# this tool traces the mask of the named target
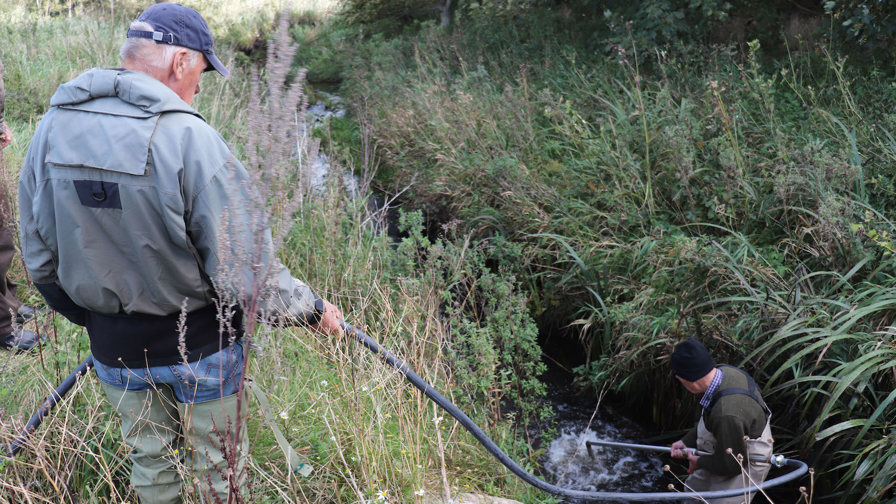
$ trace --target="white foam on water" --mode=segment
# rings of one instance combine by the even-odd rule
[[[559,435],[550,443],[542,460],[542,467],[556,485],[569,489],[587,491],[619,491],[634,492],[655,490],[657,480],[663,475],[662,467],[663,461],[654,454],[612,447],[592,446],[593,459],[589,454],[585,441],[595,441],[599,439],[618,442],[639,443],[623,429],[595,419],[589,428],[587,422],[579,425],[566,421],[559,427]]]

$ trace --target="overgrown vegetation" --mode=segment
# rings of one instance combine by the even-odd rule
[[[610,10],[609,25],[576,19],[590,2],[528,2],[526,9],[504,9],[501,18],[461,14],[453,31],[422,23],[414,34],[372,39],[360,47],[346,89],[357,101],[360,120],[377,146],[381,163],[379,187],[425,213],[430,235],[439,235],[443,222],[480,241],[500,236],[520,252],[508,274],[527,279],[530,309],[544,327],[570,325],[585,351],[575,371],[583,385],[616,391],[616,399],[668,430],[690,426],[694,406],[668,377],[667,359],[674,343],[691,334],[699,334],[720,360],[742,365],[762,381],[775,414],[777,449],[809,461],[817,469],[818,495],[835,496],[845,502],[893,502],[896,477],[893,418],[896,413],[893,318],[893,125],[891,69],[873,64],[887,52],[853,54],[838,28],[818,10],[797,29],[756,24],[762,39],[720,40],[708,31],[697,37],[680,37],[680,32],[705,30],[687,17],[666,16],[683,6],[675,2],[630,3],[631,10]],[[673,25],[667,28],[650,24],[650,8],[666,10],[655,17]],[[720,23],[733,11],[718,13]]]

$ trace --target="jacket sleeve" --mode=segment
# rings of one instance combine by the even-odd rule
[[[40,200],[38,193],[36,170],[40,171],[42,167],[35,165],[44,159],[46,151],[46,138],[48,126],[53,114],[52,108],[38,125],[29,148],[20,174],[18,192],[18,200],[20,227],[20,240],[24,262],[32,282],[43,284],[57,282],[55,252],[45,241],[38,231],[36,220],[36,216],[39,211]]]
[[[292,276],[289,270],[280,261],[274,248],[265,203],[253,186],[246,168],[227,150],[226,160],[202,188],[193,196],[187,227],[205,270],[219,293],[225,293],[241,303],[244,308],[255,308],[262,319],[280,324],[303,325],[317,317],[313,302],[317,297],[308,285]]]
[[[45,156],[46,144],[46,130],[53,114],[52,108],[38,126],[28,150],[19,180],[18,199],[22,254],[25,265],[31,279],[37,289],[47,302],[48,306],[76,324],[84,326],[86,322],[86,310],[76,304],[58,284],[56,268],[56,252],[41,236],[38,229],[35,215],[39,212],[40,198],[37,194],[38,190],[36,172],[42,171],[42,167],[37,163],[42,163]]]

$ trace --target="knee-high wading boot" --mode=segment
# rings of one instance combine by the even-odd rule
[[[125,442],[131,449],[129,456],[132,463],[131,482],[142,504],[181,504],[182,472],[183,440],[177,404],[172,391],[167,387],[143,391],[127,391],[103,383],[103,388],[109,400],[121,416],[121,430]]]
[[[247,399],[245,395],[238,401],[238,393],[219,399],[178,405],[184,424],[184,431],[187,442],[191,448],[190,457],[193,467],[195,488],[202,496],[204,502],[217,502],[215,497],[225,504],[238,501],[235,497],[245,479],[245,458],[248,454],[248,438],[246,428]],[[238,436],[234,436],[238,417],[238,402],[240,407],[239,419],[240,431]]]

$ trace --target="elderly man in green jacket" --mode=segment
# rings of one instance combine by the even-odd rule
[[[685,482],[687,489],[698,492],[724,490],[747,487],[764,481],[771,465],[766,461],[771,457],[773,441],[770,428],[770,412],[755,381],[744,371],[732,366],[717,365],[710,353],[700,341],[692,337],[676,346],[670,361],[673,374],[689,392],[702,396],[700,401],[703,411],[698,424],[681,439],[671,445],[671,456],[688,459],[690,475]],[[746,494],[733,497],[709,500],[713,504],[734,504],[749,503],[754,495]],[[694,448],[710,454],[699,455],[694,453]]]
[[[222,138],[191,105],[204,71],[214,70],[226,77],[229,72],[214,53],[211,32],[196,10],[169,2],[150,6],[130,27],[121,50],[123,68],[93,69],[60,86],[35,132],[20,176],[19,193],[23,255],[31,279],[53,309],[87,329],[99,379],[109,400],[121,415],[123,440],[131,447],[131,482],[143,504],[182,503],[183,466],[193,466],[189,480],[206,502],[233,502],[243,483],[247,437],[244,430],[233,432],[246,412],[245,401],[239,401],[244,365],[242,307],[259,300],[262,310],[281,323],[305,324],[322,333],[341,334],[341,312],[290,273],[277,258],[269,229],[251,229],[254,200],[250,176]],[[232,261],[249,253],[256,254],[251,261]]]

